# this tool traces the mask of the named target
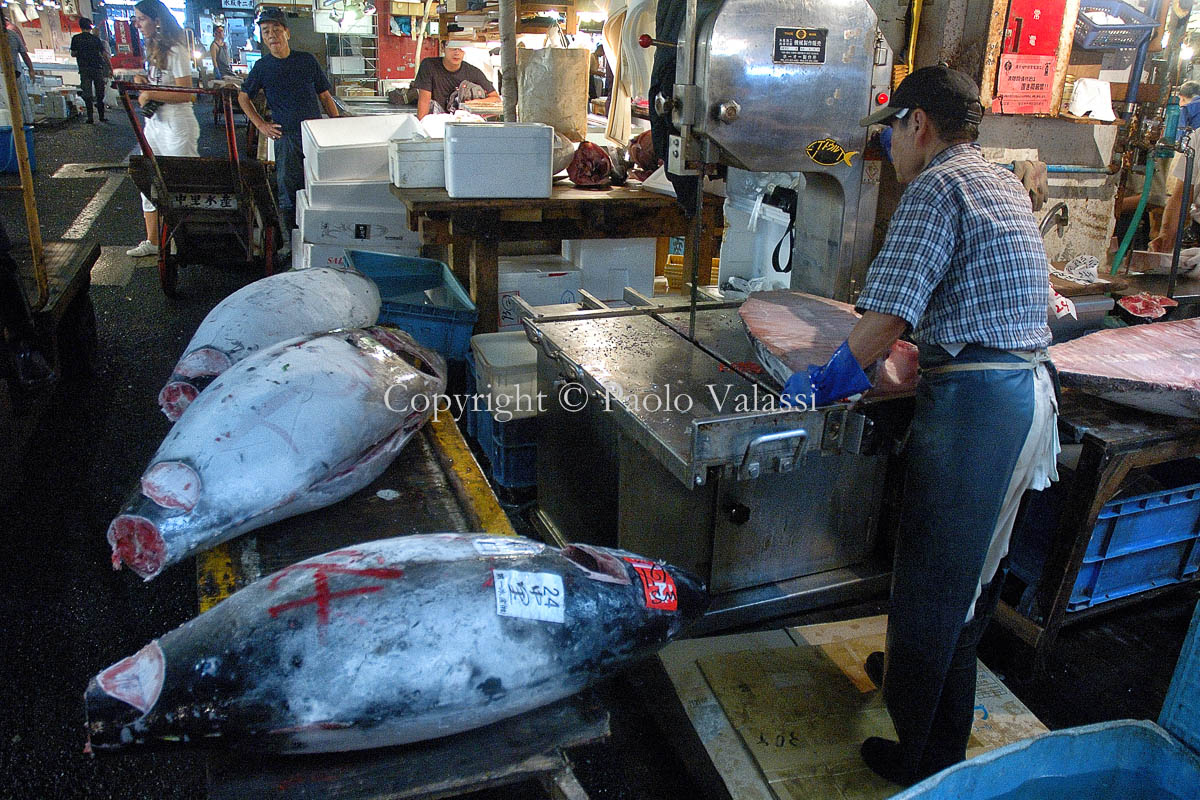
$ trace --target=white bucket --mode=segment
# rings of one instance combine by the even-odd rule
[[[751,201],[739,199],[726,199],[724,206],[724,219],[727,227],[720,248],[719,284],[723,286],[729,277],[738,277],[748,280],[764,278],[766,282],[762,290],[791,288],[791,273],[776,272],[772,264],[772,255],[779,242],[784,238],[779,257],[781,265],[787,264],[791,254],[788,240],[784,239],[791,219],[786,212],[765,203],[754,205]]]

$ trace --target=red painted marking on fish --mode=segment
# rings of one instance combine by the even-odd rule
[[[677,592],[673,579],[669,572],[660,564],[640,559],[625,557],[623,559],[632,565],[642,584],[646,606],[653,609],[673,611],[677,611]]]
[[[483,588],[490,588],[494,586],[494,580],[493,573],[489,570],[487,578],[483,584]],[[489,559],[489,563],[495,560],[493,559]]]
[[[404,570],[387,568],[354,568],[326,562],[305,562],[284,568],[273,576],[267,587],[272,590],[277,589],[279,582],[287,575],[298,570],[309,570],[313,571],[314,594],[301,599],[269,607],[268,612],[272,618],[278,618],[283,612],[313,604],[316,609],[318,625],[324,627],[329,621],[332,601],[345,597],[375,593],[383,589],[380,585],[363,586],[334,592],[330,590],[329,579],[330,575],[354,575],[385,580],[392,580],[404,577]],[[362,556],[361,551],[338,551],[327,555],[339,555]]]
[[[96,676],[98,684],[107,694],[136,708],[144,714],[152,708],[159,697],[162,688],[165,669],[165,658],[157,641],[153,641],[137,653],[118,662]]]

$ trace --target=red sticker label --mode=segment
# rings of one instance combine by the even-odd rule
[[[645,603],[648,608],[671,611],[677,610],[677,598],[676,587],[672,577],[666,569],[660,564],[644,560],[625,557],[624,559],[633,566],[642,584],[644,592]]]

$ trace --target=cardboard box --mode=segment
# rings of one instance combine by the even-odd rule
[[[499,258],[498,292],[499,296],[499,330],[514,330],[520,328],[519,318],[513,298],[518,296],[531,306],[551,305],[577,302],[579,298],[578,291],[581,287],[582,273],[567,260],[557,255],[525,256]]]
[[[315,244],[330,244],[353,245],[367,250],[377,245],[397,246],[402,245],[419,246],[418,232],[409,230],[406,209],[402,206],[392,209],[368,208],[346,208],[326,209],[310,207],[305,189],[297,193],[296,216],[304,241]]]

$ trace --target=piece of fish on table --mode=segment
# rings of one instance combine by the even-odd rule
[[[294,337],[344,328],[359,328],[374,324],[380,315],[381,301],[376,283],[354,269],[316,267],[279,273],[253,282],[226,297],[209,312],[196,331],[158,397],[163,413],[174,423],[207,384],[235,363],[260,349]]]
[[[89,748],[108,749],[170,741],[215,742],[263,751],[301,753],[353,750],[421,741],[479,727],[561,699],[635,660],[652,654],[704,613],[709,602],[703,585],[685,571],[620,550],[575,544],[559,550],[528,539],[470,534],[423,534],[372,541],[307,559],[251,584],[208,611],[94,676],[85,693]]]
[[[1175,417],[1200,418],[1200,318],[1179,321],[1144,324],[1100,331],[1050,347],[1049,352],[1062,384],[1120,404]]]
[[[446,365],[440,354],[417,345],[408,334],[395,328],[377,326],[302,336],[256,352],[223,372],[192,404],[163,441],[134,491],[107,531],[114,569],[124,563],[148,581],[169,565],[262,525],[335,503],[369,484],[385,470],[411,436],[431,415],[446,384]]]
[[[859,317],[852,305],[813,295],[786,290],[753,293],[739,308],[739,314],[762,366],[782,386],[792,374],[814,364],[825,364],[839,345],[846,340]],[[872,381],[874,385],[868,396],[878,396],[913,391],[918,379],[918,351],[914,344],[898,340],[892,347],[887,357],[877,364]]]

